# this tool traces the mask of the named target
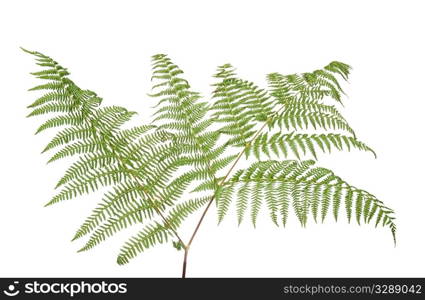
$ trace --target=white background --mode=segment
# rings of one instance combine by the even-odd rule
[[[347,91],[348,97],[342,111],[360,138],[374,148],[378,155],[377,159],[365,152],[335,153],[331,156],[322,154],[318,165],[330,168],[353,185],[370,191],[396,211],[398,230],[398,246],[394,248],[389,230],[370,226],[347,225],[344,220],[337,224],[330,218],[324,225],[311,223],[303,230],[293,216],[286,229],[276,228],[267,220],[261,221],[255,230],[247,221],[238,229],[234,215],[229,217],[217,228],[215,212],[211,210],[190,252],[188,276],[284,276],[425,276],[425,247],[423,231],[425,225],[423,132],[425,64],[424,30],[425,24],[423,1],[246,1],[144,1],[16,1],[1,1],[0,8],[0,115],[1,140],[0,171],[0,276],[180,276],[182,253],[167,245],[150,250],[124,267],[114,263],[120,246],[133,231],[121,233],[89,252],[76,254],[82,242],[70,242],[72,235],[99,199],[97,195],[64,202],[48,208],[42,207],[54,193],[53,186],[68,164],[60,163],[46,166],[47,156],[41,156],[40,151],[51,135],[33,136],[38,120],[25,118],[27,106],[37,95],[25,91],[37,83],[28,73],[36,70],[33,59],[19,50],[19,46],[43,52],[53,57],[70,70],[72,79],[82,87],[92,89],[104,98],[104,103],[121,105],[142,112],[137,118],[145,120],[153,101],[145,95],[150,91],[150,55],[166,52],[182,68],[193,87],[208,98],[215,66],[228,62],[236,66],[241,77],[265,86],[265,74],[277,71],[285,74],[314,70],[334,60],[340,60],[354,66]]]

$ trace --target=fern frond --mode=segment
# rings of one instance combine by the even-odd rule
[[[262,187],[260,183],[256,182],[254,187],[252,190],[253,196],[252,194],[251,213],[251,220],[254,227],[256,226],[256,222],[257,218],[262,202],[263,198],[264,198],[263,191]]]
[[[105,223],[98,226],[97,228],[86,243],[78,252],[81,252],[89,250],[96,246],[103,241],[117,233],[117,232],[136,224],[141,224],[147,220],[145,219],[151,219],[154,214],[154,210],[151,204],[146,204],[146,202],[141,204],[136,204],[134,200],[131,202],[131,208],[125,207],[122,209],[115,212],[113,216],[109,217]]]
[[[83,122],[83,117],[81,113],[68,113],[68,114],[55,117],[49,119],[39,126],[36,132],[36,134],[48,129],[65,126],[74,126],[81,125]]]
[[[236,78],[234,72],[234,68],[229,64],[227,64],[219,67],[214,77],[220,79],[220,82],[213,84],[215,88],[213,92],[213,98],[216,100],[211,108],[213,112],[213,117],[217,123],[222,123],[221,132],[232,137],[228,142],[230,145],[243,146],[248,142],[255,132],[253,128],[257,121],[265,121],[272,113],[275,106],[265,90],[260,89],[251,82]]]
[[[350,68],[348,65],[338,62],[333,62],[321,69],[308,73],[285,75],[277,73],[272,73],[267,76],[272,95],[276,97],[279,102],[283,103],[290,99],[297,99],[301,100],[308,99],[315,101],[319,101],[328,96],[341,103],[341,93],[343,93],[342,89],[339,83],[338,79],[335,75],[341,76],[344,80],[348,79]]]
[[[29,108],[35,108],[42,105],[53,102],[54,103],[59,102],[72,104],[69,102],[71,102],[69,98],[70,95],[66,92],[65,87],[63,88],[65,89],[58,92],[51,92],[46,94],[39,98],[31,104],[26,107]]]
[[[166,227],[158,223],[154,223],[153,225],[149,225],[135,236],[125,243],[120,252],[117,259],[118,264],[122,265],[128,263],[130,259],[134,258],[140,253],[153,246],[159,243],[160,244],[167,242],[171,234],[169,228]],[[202,197],[200,198],[190,199],[175,206],[170,212],[167,218],[168,224],[174,228],[178,228],[185,218],[208,203],[211,197]]]
[[[172,136],[172,142],[178,148],[174,154],[181,167],[189,167],[194,168],[192,179],[206,181],[214,180],[216,171],[228,164],[228,160],[220,158],[219,155],[223,153],[227,145],[223,147],[216,147],[220,132],[210,131],[209,127],[213,124],[213,120],[204,119],[209,111],[209,107],[206,102],[200,101],[200,95],[192,90],[187,80],[181,77],[183,73],[178,66],[173,63],[167,56],[160,54],[153,57],[153,74],[152,78],[157,82],[154,86],[152,97],[160,98],[155,115],[154,123],[160,124],[157,129],[168,131]]]
[[[252,188],[251,187],[251,183],[247,182],[245,182],[238,190],[237,201],[236,205],[237,213],[238,225],[240,225],[244,217],[245,212],[248,206],[248,199],[251,193]],[[222,219],[224,218],[225,212],[223,212],[221,218]],[[227,208],[230,205],[229,200],[227,204]],[[216,202],[220,203],[223,201],[218,201]],[[220,197],[216,198],[219,199]]]
[[[301,159],[301,157],[309,154],[317,160],[317,151],[328,152],[330,153],[333,148],[339,151],[355,149],[363,151],[369,151],[376,157],[376,153],[364,143],[356,139],[355,137],[332,133],[320,134],[296,134],[292,132],[288,134],[282,134],[278,132],[269,137],[268,133],[260,134],[254,143],[247,149],[246,153],[247,155],[254,154],[257,159],[260,159],[260,154],[264,154],[270,158],[272,154],[278,157],[282,154],[286,159],[292,151],[297,159]]]
[[[139,138],[148,132],[156,127],[152,125],[139,125],[141,126],[136,126],[129,129],[123,129],[116,133],[116,138],[118,146],[119,145],[127,145]],[[161,138],[165,138],[165,137],[164,133],[161,137]]]
[[[305,109],[300,106],[293,108],[290,104],[283,109],[283,110],[273,117],[271,124],[274,125],[278,125],[280,129],[285,128],[288,130],[314,129],[315,130],[321,128],[325,130],[333,129],[334,130],[340,130],[345,131],[355,136],[354,130],[349,125],[346,120],[337,115],[329,113],[325,113],[318,111],[310,111]]]
[[[130,120],[132,116],[136,114],[135,112],[131,112],[124,108],[119,106],[108,106],[99,109],[95,111],[93,118],[91,121],[92,125],[94,124],[98,130],[104,134],[110,134],[114,132],[126,122]]]
[[[211,200],[211,196],[205,196],[201,197],[192,199],[184,201],[176,205],[169,213],[167,219],[169,225],[176,229],[180,227],[180,226],[186,218],[201,208]]]
[[[102,145],[94,141],[90,142],[92,143],[78,141],[72,144],[67,145],[59,151],[52,156],[48,161],[48,163],[50,163],[66,157],[69,157],[82,154],[87,154],[96,152],[97,153],[104,153],[102,152],[103,148]]]
[[[82,126],[77,126],[70,128],[66,128],[58,133],[49,143],[45,148],[44,147],[43,153],[54,148],[71,142],[77,140],[87,140],[92,138],[92,136],[93,132],[92,132],[91,128],[86,128]]]
[[[56,91],[63,91],[64,87],[65,87],[63,82],[59,82],[53,81],[55,82],[51,82],[44,84],[39,85],[34,87],[28,90],[31,91],[49,90]]]
[[[145,229],[135,236],[130,239],[122,248],[117,258],[117,264],[122,265],[128,263],[130,259],[136,257],[139,253],[143,252],[147,249],[152,247],[158,244],[162,244],[169,241],[169,233],[164,226],[156,222],[152,225],[145,226]]]
[[[224,188],[220,186],[216,192],[216,199],[220,199],[220,201],[217,201],[218,205],[218,222],[220,223],[223,219],[227,212],[229,208],[234,190],[235,186],[229,186],[228,188]]]
[[[47,203],[46,206],[65,200],[69,200],[79,195],[88,194],[86,193],[97,191],[100,187],[104,187],[109,186],[115,184],[115,185],[124,180],[127,180],[129,176],[126,171],[117,167],[108,166],[100,170],[92,170],[79,177],[74,179],[66,184],[58,194],[52,198],[52,200]]]
[[[86,174],[92,170],[104,168],[108,166],[114,165],[118,165],[119,161],[112,155],[108,153],[103,154],[95,153],[88,153],[90,154],[85,154],[81,156],[79,160],[75,161],[66,171],[62,178],[57,182],[56,188],[60,187],[60,186],[65,184],[74,179],[79,178],[85,174]]]
[[[348,80],[348,76],[350,72],[351,68],[349,65],[341,62],[335,61],[333,61],[324,67],[324,69],[333,73],[339,74],[341,76],[346,80]]]
[[[132,203],[140,196],[141,187],[137,184],[133,182],[127,183],[125,182],[113,187],[113,191],[105,193],[101,203],[95,208],[90,216],[86,218],[85,222],[82,224],[73,237],[73,241],[82,237],[93,231],[97,227],[103,222],[109,218],[114,216],[119,211],[126,208],[131,208]]]
[[[62,113],[70,113],[76,110],[76,107],[72,105],[66,104],[54,104],[50,103],[44,105],[40,107],[35,108],[31,113],[26,116],[29,117],[38,116],[42,115],[61,112]]]
[[[123,245],[117,259],[118,264],[124,264],[150,247],[167,242],[174,236],[178,241],[171,241],[177,250],[188,249],[177,232],[183,222],[197,211],[216,200],[219,222],[223,220],[235,197],[237,218],[239,225],[249,210],[250,220],[255,227],[261,210],[266,207],[273,223],[286,225],[290,209],[304,227],[311,215],[315,221],[324,221],[329,213],[336,221],[344,208],[348,221],[355,220],[359,224],[372,222],[389,227],[395,240],[396,227],[393,211],[371,194],[348,184],[328,169],[316,167],[313,160],[301,160],[304,155],[310,155],[316,159],[318,152],[355,149],[374,152],[365,144],[357,139],[353,130],[335,106],[325,103],[329,99],[340,102],[344,93],[340,79],[348,80],[350,66],[339,62],[333,62],[314,72],[285,75],[274,73],[268,75],[269,90],[262,89],[251,82],[237,77],[234,68],[229,64],[220,66],[215,76],[219,80],[214,85],[212,104],[204,101],[183,76],[183,71],[164,54],[152,56],[152,97],[158,100],[151,124],[126,127],[135,113],[119,106],[102,106],[102,99],[95,92],[81,88],[70,79],[68,70],[47,55],[23,49],[35,57],[36,63],[41,69],[31,74],[44,82],[30,89],[42,94],[27,107],[31,110],[28,116],[43,116],[47,118],[38,128],[36,133],[55,128],[57,132],[42,152],[54,150],[49,162],[73,157],[71,165],[57,183],[58,192],[46,206],[106,188],[101,201],[78,229],[72,239],[89,238],[79,252],[91,249],[122,230],[132,226],[144,225],[142,230]],[[247,168],[232,172],[244,153],[248,156],[253,154],[258,161]],[[288,156],[294,154],[299,160],[276,161],[272,160],[260,161],[263,156]],[[304,133],[296,131],[309,129],[334,132]],[[180,200],[187,193],[197,193],[185,201]],[[238,154],[229,152],[236,147],[244,147]],[[225,175],[219,173],[230,166]]]
[[[281,215],[285,224],[287,218],[288,202],[292,203],[294,211],[302,226],[306,225],[309,213],[312,213],[315,220],[320,206],[322,204],[322,222],[325,218],[330,199],[333,199],[333,209],[335,220],[337,220],[341,201],[343,198],[348,221],[350,221],[352,214],[355,214],[357,222],[360,224],[362,217],[368,224],[373,217],[373,209],[378,212],[376,219],[377,224],[381,223],[389,227],[395,237],[395,228],[393,212],[374,196],[367,192],[353,187],[329,170],[324,168],[314,167],[314,161],[264,161],[252,164],[249,168],[240,170],[225,184],[221,187],[221,191],[217,195],[219,214],[219,220],[222,220],[228,209],[232,198],[236,194],[237,201],[238,221],[240,222],[245,211],[250,205],[254,226],[259,207],[263,201],[268,202],[272,220],[276,220],[276,212],[279,205],[270,195],[272,186],[281,201]],[[246,203],[248,192],[244,190],[248,186],[252,186],[251,193],[252,197],[251,204]],[[366,203],[369,208],[365,210]]]

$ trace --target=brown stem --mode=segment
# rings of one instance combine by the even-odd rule
[[[201,216],[200,220],[199,220],[191,237],[187,245],[189,247],[194,239],[205,216],[210,207],[213,202],[215,198],[215,194],[214,194],[209,201]],[[244,151],[241,151],[232,166],[229,170],[225,177],[223,179],[219,184],[221,186],[230,174],[231,172],[243,155]]]
[[[205,217],[205,216],[209,209],[215,198],[215,193],[209,201],[200,218],[190,239],[188,243],[185,248],[185,252],[183,266],[182,278],[186,277],[187,260],[188,252],[189,248],[193,241]],[[250,142],[249,142],[239,154],[232,165],[229,170],[219,184],[219,185],[223,185],[235,167],[242,157],[247,147],[249,147],[255,140],[261,132],[267,125],[271,119],[271,117],[269,117],[262,126],[258,130],[254,135]],[[276,114],[280,112],[283,108],[282,106],[276,113]]]
[[[184,250],[184,258],[183,263],[182,278],[186,278],[186,271],[187,263],[187,259],[189,248],[186,247]]]

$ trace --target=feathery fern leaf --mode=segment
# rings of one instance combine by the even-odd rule
[[[314,160],[301,160],[307,155],[317,159],[317,153],[355,149],[375,153],[364,143],[358,140],[353,130],[335,106],[326,101],[341,102],[344,94],[340,79],[347,80],[351,68],[342,62],[332,62],[323,68],[307,73],[284,75],[275,72],[268,75],[269,89],[262,89],[251,82],[237,77],[234,69],[229,63],[218,67],[211,103],[204,101],[199,93],[195,92],[183,76],[183,71],[164,54],[152,56],[153,81],[152,96],[158,100],[152,122],[131,127],[129,123],[136,113],[119,106],[102,106],[102,99],[95,92],[80,88],[69,78],[70,72],[51,58],[38,52],[23,50],[35,57],[37,65],[43,68],[31,74],[44,82],[29,90],[42,94],[30,104],[28,117],[42,116],[46,118],[35,133],[56,129],[56,133],[42,152],[52,152],[48,163],[67,158],[74,160],[56,184],[57,194],[46,204],[49,205],[101,190],[103,198],[75,233],[73,240],[87,238],[80,252],[91,249],[130,226],[142,226],[142,230],[123,245],[117,259],[118,264],[124,264],[154,245],[171,242],[177,250],[184,249],[186,254],[203,218],[215,198],[219,223],[225,217],[235,198],[237,220],[239,225],[247,214],[255,227],[260,213],[266,208],[275,225],[287,223],[291,208],[303,227],[311,216],[315,222],[322,221],[330,214],[337,220],[343,207],[348,221],[355,220],[358,224],[371,222],[389,227],[395,240],[396,225],[393,211],[371,194],[348,184],[328,169],[316,167]],[[177,232],[185,220],[202,208],[204,212],[189,242],[185,244]],[[255,157],[256,161],[250,167],[233,172],[243,155]],[[271,160],[282,155],[286,158],[293,154],[298,160]],[[190,200],[181,200],[187,194],[191,195]],[[266,155],[270,160],[261,160]]]
[[[254,153],[257,159],[260,159],[261,152],[270,158],[272,154],[278,157],[282,154],[285,158],[289,156],[291,152],[299,159],[303,156],[309,154],[317,160],[317,151],[320,150],[323,152],[329,152],[333,149],[340,151],[345,149],[349,151],[353,148],[359,150],[372,152],[376,158],[376,155],[374,151],[365,144],[354,137],[331,133],[321,134],[296,134],[292,132],[288,134],[282,134],[278,132],[269,137],[268,133],[260,134],[254,143],[247,149],[246,153],[249,154]]]
[[[133,182],[129,183],[124,182],[114,187],[112,191],[105,193],[104,197],[102,201],[93,211],[93,212],[80,227],[74,236],[73,240],[78,239],[88,234],[94,230],[99,226],[105,221],[112,217],[116,215],[118,211],[121,211],[125,209],[132,209],[132,203],[136,201],[140,197],[140,193],[141,187]]]
[[[236,78],[233,68],[229,63],[219,67],[217,74],[213,75],[221,81],[213,85],[215,89],[213,93],[213,98],[217,99],[212,106],[213,116],[216,122],[225,124],[219,131],[233,137],[228,143],[231,145],[244,146],[255,133],[254,127],[256,121],[265,121],[273,111],[274,105],[266,91],[260,89],[252,83],[247,81]]]
[[[171,235],[170,230],[160,224],[156,223],[156,224],[146,226],[146,228],[140,232],[134,237],[132,238],[123,246],[117,259],[118,264],[122,265],[128,263],[132,259],[136,257],[138,253],[144,252],[147,249],[159,243],[160,244],[167,242]],[[170,213],[168,219],[170,225],[177,229],[186,216],[188,216],[204,205],[209,201],[210,197],[204,197],[202,198],[193,199],[177,205]]]
[[[132,237],[122,248],[117,258],[117,264],[122,265],[128,263],[130,259],[135,258],[139,253],[143,252],[147,249],[152,247],[158,244],[162,244],[169,241],[169,233],[164,226],[158,223],[154,223],[153,225],[147,225],[144,230],[140,232],[137,236]]]
[[[252,211],[252,221],[254,226],[261,202],[266,201],[270,202],[270,194],[277,192],[284,196],[286,202],[292,202],[294,211],[302,226],[306,225],[310,211],[316,220],[319,206],[323,204],[322,215],[322,222],[329,207],[329,198],[333,198],[333,210],[336,221],[339,214],[340,202],[344,199],[345,207],[348,221],[350,222],[352,214],[356,214],[356,220],[360,224],[362,216],[366,224],[370,222],[377,210],[378,214],[375,223],[390,227],[395,240],[395,228],[393,211],[387,207],[373,195],[350,185],[337,176],[330,170],[318,167],[313,167],[314,163],[312,160],[299,162],[291,160],[287,161],[263,161],[252,164],[249,168],[240,170],[221,188],[221,192],[216,196],[219,206],[220,218],[222,219],[228,208],[234,193],[237,199],[238,218],[240,223],[245,210],[250,206]],[[254,193],[251,203],[247,204],[246,189],[250,184]],[[269,206],[273,221],[275,221],[276,210],[276,201]],[[366,205],[374,208],[375,212],[361,209]],[[285,224],[287,215],[285,206],[282,217]],[[322,197],[326,190],[326,196]]]

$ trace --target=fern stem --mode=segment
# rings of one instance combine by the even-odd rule
[[[191,237],[187,245],[187,249],[189,249],[190,246],[193,241],[206,214],[215,198],[215,194],[214,194],[209,201],[201,216],[200,220],[199,220]],[[232,171],[236,165],[243,155],[245,150],[245,147],[244,150],[240,152],[238,156],[235,160],[231,167],[225,176],[219,184],[219,185],[223,185],[225,182],[225,181]]]
[[[186,272],[187,262],[188,250],[190,249],[186,248],[184,250],[184,258],[183,263],[182,274],[182,278],[186,278]]]
[[[202,214],[193,232],[189,241],[185,248],[185,252],[183,266],[182,278],[185,278],[186,274],[187,262],[187,258],[190,247],[193,241],[196,236],[199,229],[209,209],[215,198],[216,194],[215,192],[209,201]],[[272,116],[271,115],[257,131],[254,135],[250,142],[246,144],[242,151],[238,155],[226,174],[218,185],[220,186],[225,184],[225,182],[240,160],[248,147],[252,144],[271,120]],[[275,114],[278,114],[284,107],[283,105]]]

